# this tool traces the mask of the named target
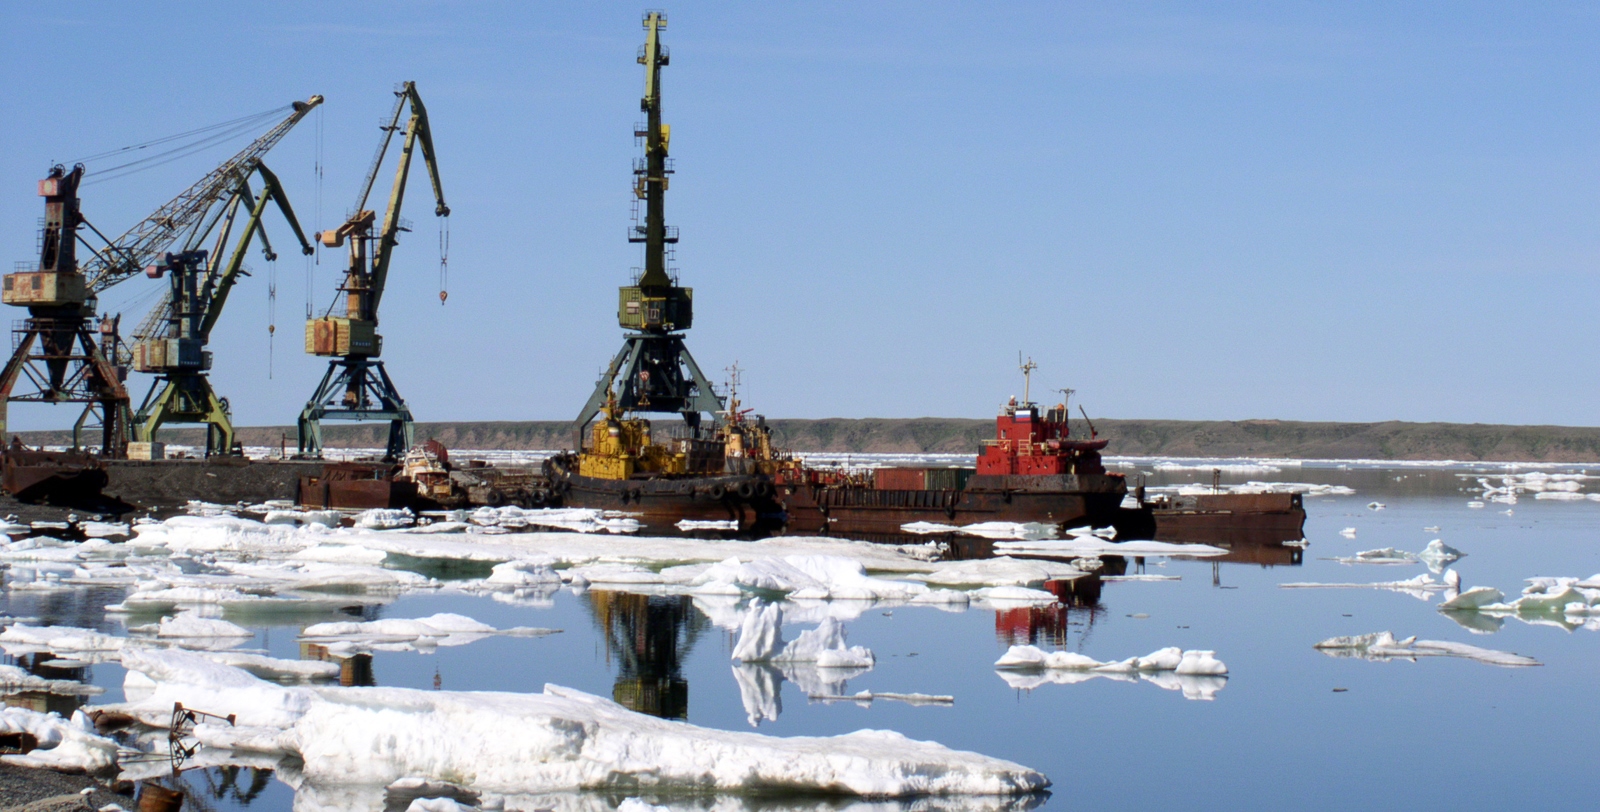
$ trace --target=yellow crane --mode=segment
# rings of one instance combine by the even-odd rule
[[[322,420],[387,420],[390,426],[385,459],[402,458],[414,440],[412,416],[381,362],[382,338],[377,332],[379,305],[384,291],[398,232],[411,230],[400,214],[413,154],[419,144],[431,180],[438,217],[448,217],[450,211],[444,199],[426,110],[413,82],[404,82],[395,90],[396,101],[352,216],[341,227],[320,233],[320,244],[329,247],[349,246],[349,264],[335,302],[322,316],[307,320],[304,346],[309,354],[331,358],[328,370],[298,419],[298,451],[301,456],[322,457]],[[365,207],[389,145],[397,132],[404,132],[398,165],[382,226],[374,233],[378,215]],[[399,120],[408,106],[411,114],[402,128]]]

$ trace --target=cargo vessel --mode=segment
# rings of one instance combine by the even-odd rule
[[[649,420],[621,409],[614,397],[609,398],[579,450],[551,457],[544,465],[553,498],[563,506],[625,511],[648,524],[685,520],[734,522],[741,528],[751,527],[763,519],[781,520],[782,506],[776,498],[775,482],[782,474],[799,470],[799,462],[775,447],[763,416],[750,420],[733,392],[718,424],[704,436],[657,437]]]
[[[1106,472],[1100,454],[1108,442],[1093,435],[1082,441],[1071,436],[1065,403],[1044,410],[1025,398],[1022,403],[1012,398],[996,418],[996,436],[985,441],[974,468],[884,468],[852,474],[797,468],[781,472],[776,486],[790,528],[798,531],[893,532],[910,523],[923,522],[961,526],[990,521],[1027,522],[1065,526],[1113,523],[1128,492],[1124,475]]]

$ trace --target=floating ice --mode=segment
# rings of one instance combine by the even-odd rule
[[[409,508],[396,509],[380,508],[363,511],[354,521],[355,527],[367,529],[390,529],[413,526],[416,522],[416,516]]]
[[[1103,575],[1099,578],[1105,582],[1159,582],[1180,581],[1182,576],[1172,575],[1150,574],[1128,574],[1112,576]]]
[[[993,539],[1027,540],[1032,539],[1053,539],[1060,536],[1056,525],[1036,522],[1023,522],[989,521],[962,526],[958,531],[963,534]]]
[[[159,623],[157,635],[163,638],[247,638],[255,636],[253,632],[225,620],[203,618],[192,612],[182,612],[173,617],[163,618]]]
[[[105,634],[88,629],[64,626],[37,627],[20,624],[13,624],[0,633],[0,646],[8,653],[14,655],[45,652],[61,654],[67,653],[74,654],[94,652],[113,652],[121,650],[127,643],[126,639]]]
[[[0,664],[0,692],[7,695],[23,692],[36,692],[72,696],[98,695],[104,692],[103,688],[72,680],[62,680],[40,677],[18,666]]]
[[[1367,507],[1369,510],[1376,511],[1382,510],[1386,508],[1386,504],[1374,501],[1368,504]]]
[[[1184,651],[1176,647],[1164,648],[1143,657],[1135,657],[1120,661],[1102,662],[1075,652],[1056,651],[1046,652],[1033,646],[1013,646],[996,663],[997,672],[1011,687],[1027,690],[1046,684],[1072,684],[1098,678],[1126,681],[1146,680],[1164,689],[1181,691],[1186,699],[1211,700],[1227,684],[1227,667],[1209,651]]]
[[[549,629],[520,627],[502,630],[458,614],[441,613],[417,619],[386,619],[363,622],[334,622],[314,624],[301,631],[301,640],[320,643],[343,643],[356,650],[372,649],[389,651],[464,645],[495,635],[524,636],[540,636],[556,632]]]
[[[1109,526],[1101,528],[1083,527],[1076,527],[1067,529],[1066,534],[1073,538],[1081,538],[1091,536],[1108,540],[1114,540],[1117,534],[1115,527]]]
[[[702,530],[736,530],[740,527],[737,520],[704,520],[682,519],[675,526],[681,531]]]
[[[1354,527],[1346,527],[1340,531],[1340,535],[1351,539],[1355,538],[1357,534],[1357,529]]]
[[[1444,565],[1464,557],[1465,553],[1444,543],[1441,539],[1433,539],[1417,557],[1421,560],[1432,565]]]
[[[814,663],[821,668],[872,668],[875,657],[869,649],[859,646],[847,646],[843,625],[835,618],[825,617],[815,629],[804,631],[792,642],[784,643],[781,629],[783,614],[780,606],[755,601],[747,611],[733,654],[733,660],[745,663],[771,662],[776,663]]]
[[[545,585],[560,585],[561,579],[552,568],[550,559],[508,561],[494,566],[490,575],[486,580],[488,584],[500,586],[523,587]]]
[[[1153,541],[1130,541],[1118,543],[1092,538],[1079,538],[1066,540],[1048,541],[1019,541],[997,542],[993,546],[998,550],[1010,550],[1060,554],[1087,555],[1149,556],[1155,555],[1200,556],[1225,555],[1228,551],[1218,547],[1202,544],[1181,544]]]
[[[1380,589],[1405,593],[1423,600],[1427,599],[1434,592],[1448,589],[1447,584],[1437,582],[1426,572],[1412,578],[1398,581],[1363,583],[1296,582],[1280,584],[1279,588],[1292,589],[1335,588],[1365,588]]]
[[[21,766],[79,772],[98,773],[108,770],[116,764],[117,747],[114,742],[97,734],[92,723],[82,711],[75,711],[70,721],[55,713],[41,713],[23,708],[7,707],[0,711],[0,732],[32,734],[37,740],[38,748],[27,754],[0,756],[0,761]]]
[[[430,691],[394,688],[301,688],[277,686],[184,652],[144,652],[130,665],[151,687],[147,696],[122,707],[148,722],[164,725],[175,700],[191,707],[227,708],[238,714],[238,728],[203,722],[195,728],[196,738],[212,747],[286,752],[300,759],[303,779],[312,784],[387,786],[401,778],[468,783],[473,791],[532,793],[580,790],[827,793],[879,797],[934,795],[1017,795],[1048,787],[1045,776],[1016,764],[880,731],[861,731],[843,736],[783,738],[709,729],[634,713],[606,699],[548,684],[542,694]]]
[[[1485,507],[1485,503],[1483,501],[1473,500],[1466,503],[1468,508],[1473,509],[1480,509]]]
[[[1418,640],[1414,636],[1397,640],[1390,631],[1365,635],[1331,638],[1316,644],[1315,648],[1335,657],[1354,657],[1371,660],[1415,659],[1419,657],[1457,657],[1500,666],[1536,666],[1541,664],[1536,660],[1511,653],[1480,648],[1468,645],[1444,641]]]
[[[1500,590],[1489,587],[1473,587],[1460,593],[1451,599],[1441,602],[1436,608],[1440,611],[1472,611],[1500,602],[1504,596]]]
[[[1214,657],[1215,651],[1195,650],[1184,651],[1176,647],[1164,648],[1144,657],[1136,657],[1114,662],[1101,662],[1082,654],[1066,651],[1045,651],[1030,645],[1013,645],[995,664],[995,668],[1023,670],[1043,669],[1129,673],[1171,671],[1186,675],[1224,676],[1228,673],[1226,666]]]
[[[956,532],[961,528],[953,525],[919,521],[901,525],[900,529],[904,532],[915,534],[930,534]]]

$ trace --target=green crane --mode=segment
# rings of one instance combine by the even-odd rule
[[[78,403],[86,404],[74,427],[74,446],[81,446],[81,433],[92,417],[100,420],[102,455],[118,458],[125,453],[133,416],[124,382],[126,368],[118,353],[118,318],[99,318],[98,330],[90,329],[101,292],[143,271],[175,246],[179,254],[196,249],[212,230],[225,208],[216,205],[237,189],[241,178],[249,177],[269,150],[324,99],[319,95],[286,106],[287,115],[265,133],[123,234],[97,250],[78,231],[83,226],[100,235],[81,213],[76,189],[85,169],[56,167],[38,188],[47,205],[40,264],[4,276],[2,303],[27,308],[30,316],[14,331],[14,351],[0,374],[0,437],[5,433],[9,402]],[[93,255],[80,267],[75,254],[80,241]]]
[[[580,448],[585,426],[597,415],[617,386],[615,396],[619,409],[638,412],[680,413],[691,432],[698,432],[701,412],[710,414],[713,421],[725,407],[687,349],[681,332],[692,326],[692,289],[679,286],[674,272],[668,267],[669,247],[678,241],[677,229],[664,224],[664,198],[673,169],[669,155],[670,127],[661,122],[660,69],[670,63],[670,52],[660,41],[660,31],[667,23],[664,13],[651,11],[642,18],[648,41],[639,49],[638,62],[646,67],[644,94],[640,103],[647,120],[635,125],[635,138],[643,141],[645,156],[635,161],[634,204],[644,203],[645,219],[630,230],[629,241],[644,244],[644,268],[637,269],[633,285],[619,288],[619,324],[626,330],[624,346],[612,360],[576,420]]]
[[[404,82],[394,91],[397,98],[352,215],[342,227],[319,234],[319,241],[326,247],[349,246],[349,265],[334,304],[320,317],[307,319],[305,345],[307,353],[330,358],[329,368],[299,417],[297,429],[299,455],[320,458],[323,452],[321,422],[326,419],[357,421],[386,420],[390,425],[385,460],[402,458],[415,439],[412,416],[381,362],[382,338],[377,332],[379,306],[385,287],[399,232],[411,230],[400,215],[413,154],[419,144],[436,199],[435,215],[444,219],[450,213],[443,194],[427,113],[413,82]],[[377,214],[365,206],[388,148],[396,132],[404,132],[396,173],[381,228],[374,234]],[[403,112],[409,105],[410,115],[403,127],[399,124]]]
[[[217,395],[208,378],[213,356],[205,347],[235,284],[245,272],[243,264],[249,245],[259,233],[265,258],[270,261],[277,259],[261,221],[269,202],[274,203],[291,227],[306,256],[313,251],[276,176],[259,161],[254,166],[263,183],[259,196],[252,192],[247,176],[242,178],[220,213],[213,251],[191,250],[166,255],[165,261],[146,270],[152,277],[170,273],[170,292],[164,301],[153,309],[135,332],[134,369],[157,377],[134,417],[134,436],[138,442],[153,442],[160,427],[167,422],[207,425],[206,456],[239,454],[228,401]],[[249,212],[236,244],[224,265],[222,260],[240,210]]]

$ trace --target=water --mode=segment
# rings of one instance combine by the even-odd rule
[[[1377,590],[1280,590],[1280,582],[1392,582],[1428,571],[1423,565],[1346,565],[1325,559],[1389,545],[1414,552],[1436,537],[1469,554],[1455,564],[1465,586],[1489,585],[1515,596],[1528,576],[1588,576],[1600,571],[1600,503],[1534,500],[1469,509],[1478,474],[1470,467],[1307,466],[1224,474],[1223,481],[1276,480],[1348,485],[1355,495],[1308,498],[1307,550],[1253,555],[1282,565],[1166,559],[1112,563],[1128,570],[1182,576],[1181,582],[1106,582],[1096,603],[1005,612],[835,603],[834,614],[848,614],[849,643],[874,650],[878,665],[832,689],[952,695],[953,706],[810,701],[797,682],[780,682],[781,712],[756,729],[772,735],[828,735],[879,727],[1016,761],[1046,772],[1055,781],[1051,796],[1014,805],[1062,809],[1236,808],[1586,808],[1600,790],[1588,735],[1600,721],[1593,693],[1600,653],[1594,631],[1506,620],[1494,631],[1467,628],[1432,608],[1438,599]],[[370,662],[372,683],[423,689],[537,691],[550,682],[621,700],[651,712],[714,728],[752,729],[730,655],[736,635],[719,625],[731,612],[690,598],[562,590],[543,605],[514,605],[462,594],[412,594],[362,612],[365,617],[415,617],[454,611],[499,627],[540,626],[564,630],[543,638],[498,637],[432,652],[377,652]],[[1213,701],[1194,701],[1150,683],[1107,680],[1015,690],[991,666],[1010,644],[1027,642],[1113,661],[1170,646],[1215,650],[1232,673]],[[1541,661],[1540,668],[1503,668],[1460,659],[1378,662],[1328,657],[1311,647],[1324,638],[1380,631],[1512,651]],[[215,809],[289,810],[294,792],[265,771],[210,769],[185,772],[190,789]],[[7,594],[4,612],[123,633],[100,608],[121,598],[120,589]],[[285,618],[254,622],[230,617],[257,632],[250,644],[280,657],[299,658],[298,628],[324,618]],[[1151,486],[1211,481],[1210,470],[1162,470],[1135,460]],[[119,701],[122,669],[101,663],[82,676],[109,690],[93,703]],[[746,672],[746,685],[782,680],[776,671]],[[789,639],[806,626],[786,626]]]

